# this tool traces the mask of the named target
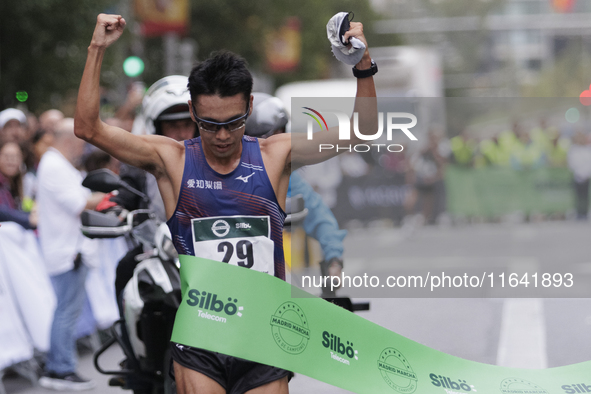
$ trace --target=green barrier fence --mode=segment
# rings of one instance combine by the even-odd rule
[[[551,214],[564,213],[574,208],[574,194],[572,184],[572,176],[569,170],[564,168],[550,168],[518,171],[506,168],[493,168],[471,169],[454,166],[447,166],[445,177],[447,196],[447,204],[448,212],[454,215],[497,217],[501,215],[518,211],[526,214],[537,213]]]
[[[415,342],[321,299],[310,295],[272,276],[243,268],[190,256],[181,256],[181,270],[183,301],[178,311],[171,340],[184,345],[202,348],[290,370],[357,393],[445,393],[449,394],[470,392],[503,394],[591,393],[591,361],[563,367],[540,370],[514,369],[473,362],[446,354]]]

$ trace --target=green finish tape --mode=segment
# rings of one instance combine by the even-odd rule
[[[468,392],[514,394],[591,393],[591,361],[563,367],[540,370],[505,368],[466,360],[446,354],[415,342],[301,290],[275,277],[243,268],[190,256],[181,256],[182,302],[177,313],[171,341],[280,367],[358,393],[464,393]]]

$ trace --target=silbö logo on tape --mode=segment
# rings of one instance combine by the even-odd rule
[[[591,393],[591,382],[588,382],[584,383],[576,383],[566,384],[561,386],[561,390],[562,388],[566,394],[587,393]]]
[[[198,308],[198,317],[218,322],[227,323],[227,317],[236,315],[236,316],[241,317],[242,315],[243,307],[237,305],[238,300],[229,296],[226,302],[222,301],[222,297],[212,293],[195,289],[190,289],[188,293],[188,298],[186,302],[189,306]],[[211,312],[214,312],[218,314],[209,313]]]
[[[399,144],[381,144],[377,143],[345,144],[331,144],[323,143],[319,145],[319,152],[326,151],[365,153],[374,150],[378,152],[389,152],[394,153],[403,151],[404,147]],[[417,139],[410,129],[416,126],[417,122],[416,116],[410,113],[402,112],[387,112],[385,117],[386,119],[386,137],[388,141],[392,141],[393,131],[398,130],[402,131],[411,141],[417,141]],[[384,117],[382,112],[378,113],[378,130],[373,134],[362,134],[359,129],[359,115],[356,111],[353,115],[353,131],[356,137],[363,141],[375,141],[381,138],[384,130]],[[320,112],[309,107],[301,107],[311,112],[301,112],[310,117],[307,124],[307,140],[313,140],[313,119],[319,125],[321,130],[328,129],[327,122]],[[339,124],[339,141],[351,141],[350,119],[348,115],[344,113],[331,111],[330,113],[336,116]],[[406,119],[411,121],[404,123],[394,123],[394,119]]]
[[[467,383],[466,379],[453,379],[447,376],[444,376],[439,374],[431,373],[429,376],[431,380],[431,384],[437,387],[445,388],[445,392],[449,394],[471,392],[477,392],[475,386]]]
[[[342,340],[339,336],[332,334],[325,330],[322,335],[323,340],[322,345],[326,348],[330,349],[330,355],[332,359],[347,365],[351,365],[350,364],[352,360],[358,360],[358,351],[353,348],[354,345],[353,342]]]
[[[273,339],[278,346],[287,353],[294,355],[302,353],[306,348],[310,338],[310,332],[307,318],[303,310],[293,302],[289,301],[280,305],[271,317],[270,322]]]

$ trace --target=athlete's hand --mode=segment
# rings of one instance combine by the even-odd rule
[[[360,40],[365,44],[366,48],[368,47],[368,44],[363,32],[363,24],[359,22],[355,22],[351,21],[349,31],[345,32],[344,36],[345,42],[349,42],[349,38],[354,37]],[[352,46],[348,43],[348,47]]]
[[[363,24],[359,22],[355,22],[351,21],[349,30],[344,34],[345,39],[348,43],[350,37],[354,37],[358,39],[364,43],[366,48],[364,54],[362,58],[356,66],[357,69],[362,70],[367,69],[371,67],[371,59],[368,48],[368,44],[363,32]],[[347,45],[350,49],[351,44]]]
[[[125,19],[121,15],[103,14],[98,14],[97,21],[91,42],[91,46],[102,48],[106,48],[119,39],[125,27],[126,23]]]

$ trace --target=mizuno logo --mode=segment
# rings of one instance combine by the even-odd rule
[[[235,179],[240,180],[241,180],[245,183],[248,183],[248,179],[256,173],[251,173],[251,174],[245,177],[243,176],[236,177]]]

